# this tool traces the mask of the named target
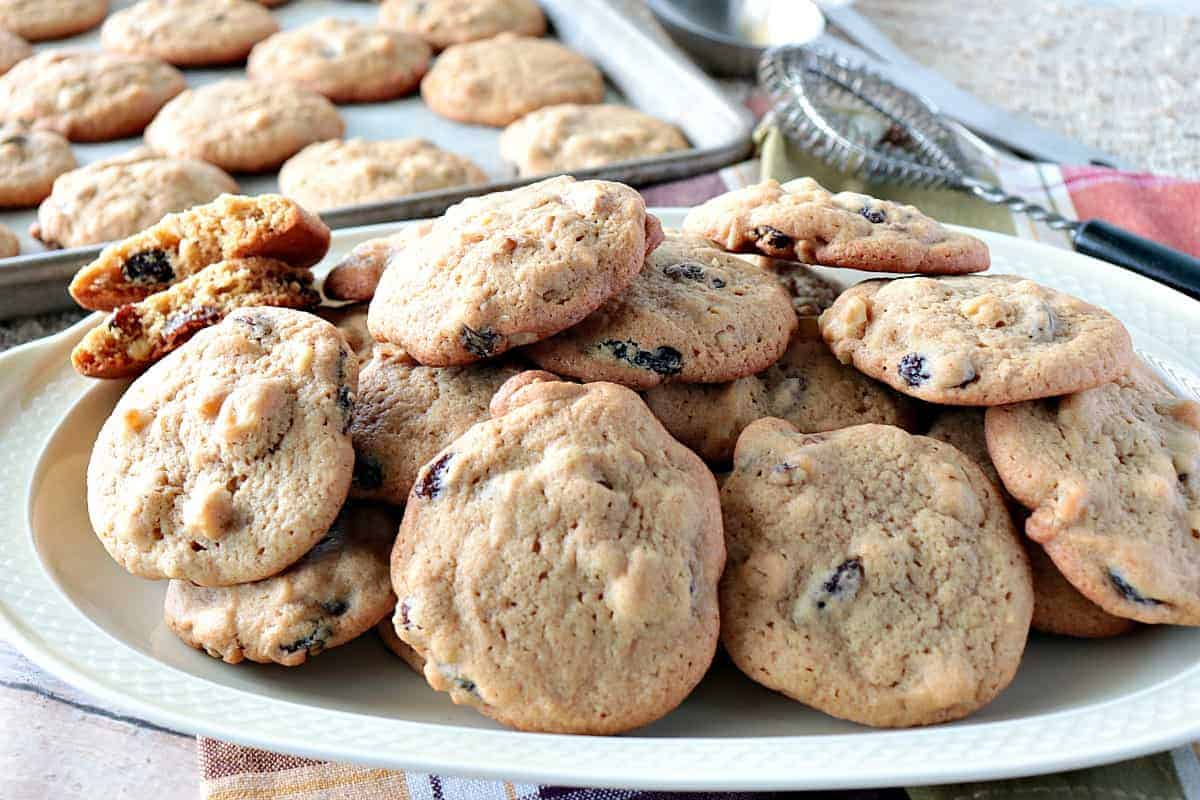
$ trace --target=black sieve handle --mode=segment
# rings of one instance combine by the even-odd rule
[[[1082,223],[1073,236],[1077,252],[1107,261],[1162,283],[1195,299],[1200,299],[1200,259],[1144,238],[1104,221],[1093,219]]]

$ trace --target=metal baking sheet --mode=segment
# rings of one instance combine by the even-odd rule
[[[684,177],[724,166],[746,157],[751,150],[752,121],[747,111],[721,93],[715,84],[680,53],[669,48],[605,0],[541,0],[556,38],[592,59],[606,75],[610,101],[623,102],[679,125],[694,146],[691,150],[575,173],[582,177],[602,177],[637,185]],[[465,197],[520,185],[530,179],[517,180],[514,170],[499,157],[498,144],[500,129],[459,123],[437,116],[414,94],[391,102],[338,106],[346,124],[346,137],[376,139],[421,136],[444,148],[473,158],[494,180],[487,185],[417,194],[397,200],[323,212],[322,217],[334,228],[434,216]],[[27,233],[37,209],[0,213],[0,221],[21,236],[22,256],[0,260],[0,320],[73,305],[64,289],[74,271],[97,255],[100,246],[48,251]],[[344,0],[295,0],[274,10],[282,28],[294,28],[320,17],[331,16],[375,22],[378,12],[377,4]],[[80,165],[123,153],[142,143],[140,137],[110,142],[72,145]],[[189,86],[196,86],[244,73],[241,66],[230,68],[184,70]],[[276,174],[235,175],[244,194],[278,191]],[[98,29],[79,36],[36,45],[36,50],[82,46],[98,48]],[[135,0],[115,0],[113,11],[132,4]]]

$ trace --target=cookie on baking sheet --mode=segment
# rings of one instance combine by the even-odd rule
[[[136,375],[183,344],[198,331],[216,324],[234,309],[251,306],[272,306],[292,308],[310,308],[320,304],[320,296],[312,287],[313,276],[308,269],[296,270],[284,262],[260,258],[246,258],[219,262],[139,302],[118,307],[107,320],[87,333],[72,351],[72,362],[77,372],[88,377],[117,378]]]
[[[315,265],[329,249],[330,231],[324,223],[288,198],[267,194],[250,197],[225,194],[212,202],[164,217],[160,222],[135,235],[106,247],[97,259],[79,270],[69,287],[71,295],[84,308],[106,311],[144,298],[221,260],[254,256],[278,259],[300,268]]]
[[[845,267],[870,271],[941,274],[968,273],[987,269],[990,263],[988,248],[980,239],[950,230],[913,207],[852,192],[831,193],[809,177],[782,184],[772,180],[721,195],[693,209],[684,220],[684,231],[709,238],[731,252],[746,252],[828,266]]]
[[[414,90],[426,71],[432,54],[430,48],[422,39],[398,30],[365,25],[349,20],[326,17],[299,28],[284,31],[255,46],[248,59],[247,72],[252,79],[262,81],[288,81],[299,84],[338,103],[378,102],[402,96]]]
[[[1026,547],[1032,570],[1034,594],[1033,628],[1046,633],[1084,638],[1100,638],[1120,635],[1137,627],[1133,621],[1109,614],[1078,592],[1063,576],[1038,544],[1027,540]],[[984,409],[968,408],[943,408],[935,417],[927,435],[950,444],[977,463],[1001,491],[1018,530],[1023,530],[1028,514],[1004,489],[987,449],[984,424]]]
[[[365,305],[357,304],[339,308],[323,307],[316,312],[320,317],[328,321],[336,327],[358,359],[361,367],[371,359],[375,343],[369,333],[366,320],[367,310]],[[362,376],[360,370],[360,394],[362,387]]]
[[[757,682],[834,716],[877,727],[902,727],[939,723],[963,717],[990,702],[1013,679],[1024,650],[1033,606],[1030,566],[999,492],[976,464],[949,445],[884,425],[863,425],[821,434],[802,434],[780,419],[762,419],[747,427],[737,442],[733,472],[723,481],[721,499],[730,559],[721,584],[722,643],[738,667]]]
[[[130,386],[99,433],[87,471],[88,508],[93,528],[110,555],[130,573],[152,579],[179,578],[206,586],[223,586],[260,580],[275,575],[302,557],[327,532],[347,496],[354,466],[349,426],[358,374],[358,362],[335,327],[311,314],[288,309],[257,307],[237,310],[152,367]]]
[[[469,159],[444,150],[423,139],[369,141],[361,139],[324,141],[310,145],[288,160],[279,172],[280,191],[313,211],[394,199],[417,193],[488,182],[488,175]]]
[[[528,348],[529,358],[550,371],[586,381],[607,380],[637,389],[647,389],[669,380],[690,383],[723,383],[764,370],[781,357],[798,322],[787,296],[772,277],[746,261],[717,249],[709,241],[668,231],[664,242],[647,256],[645,266],[628,287],[575,326]]]
[[[165,596],[164,615],[167,626],[186,643],[232,665],[245,660],[297,667],[309,658],[353,640],[389,617],[396,601],[390,585],[388,559],[398,523],[396,517],[384,507],[354,503],[344,509],[323,538],[297,562],[279,574],[254,582],[225,587],[202,587],[183,580],[171,580]]]
[[[1136,360],[1128,374],[1107,385],[1068,396],[989,409],[985,420],[988,449],[1007,490],[1033,513],[1026,524],[1026,534],[1042,545],[1064,576],[1085,596],[1111,614],[1148,623],[1200,625],[1200,403],[1176,397],[1144,363]]]
[[[1133,358],[1131,339],[1121,322],[1107,311],[1019,276],[920,277],[866,281],[848,289],[820,318],[821,333],[839,359],[906,394],[931,402],[950,405],[991,406],[1080,391],[1111,381],[1125,372]]]
[[[522,373],[503,386],[492,404],[493,419],[475,425],[423,466],[410,496],[392,558],[392,581],[399,601],[393,620],[397,634],[425,660],[424,675],[431,686],[505,724],[521,730],[609,735],[647,724],[676,708],[700,680],[714,656],[718,630],[716,586],[725,559],[716,482],[700,459],[670,437],[633,391],[609,383],[572,384],[543,373]]]
[[[400,658],[413,670],[419,674],[423,674],[424,666],[424,660],[396,634],[395,627],[390,614],[375,627],[378,635],[387,649]]]
[[[782,418],[804,433],[814,433],[868,423],[890,424],[911,430],[917,418],[913,402],[837,361],[820,340],[810,319],[793,338],[782,358],[763,371],[729,383],[717,384],[668,383],[650,389],[643,394],[649,407],[673,436],[710,462],[727,463],[732,459],[736,441],[742,430],[752,422],[765,417]]]
[[[520,175],[526,176],[571,172],[688,149],[688,141],[676,126],[630,107],[612,104],[561,104],[538,109],[510,124],[501,134],[499,146],[502,157],[516,166]]]
[[[138,0],[140,1],[111,15],[102,26],[100,36],[102,46],[109,51],[155,57],[173,65],[191,67],[234,63],[244,60],[254,45],[277,32],[279,27],[271,13],[260,4],[251,0]]]
[[[374,338],[400,345],[420,363],[430,366],[450,366],[478,360],[552,335],[575,324],[629,285],[662,235],[657,219],[647,214],[642,196],[623,184],[558,177],[513,190],[468,199],[450,208],[429,230],[394,255],[377,288],[367,320]]]
[[[0,27],[30,41],[65,38],[90,29],[99,24],[107,14],[109,5],[108,0],[0,0]]]
[[[53,190],[38,209],[38,221],[30,233],[50,247],[71,247],[108,242],[130,236],[159,222],[165,215],[211,201],[223,193],[237,193],[238,185],[228,174],[208,163],[187,159],[176,159],[143,147],[115,157],[92,163],[64,174],[54,181]]]
[[[75,142],[107,141],[135,135],[141,132],[166,103],[185,89],[184,77],[174,68],[154,58],[76,49],[58,49],[40,52],[21,61],[0,78],[0,121],[54,131]]]
[[[33,49],[25,40],[3,28],[0,28],[0,75],[5,73],[21,60],[33,54]]]
[[[505,32],[534,37],[542,36],[546,31],[546,20],[536,0],[382,0],[378,19],[381,25],[400,29],[421,37],[438,50],[457,44],[491,38]]]
[[[742,257],[772,274],[792,299],[793,307],[798,317],[816,317],[832,305],[843,289],[831,279],[820,274],[810,266],[791,261],[760,256],[747,255]]]
[[[10,229],[3,225],[0,225],[0,258],[9,258],[20,254],[20,243],[17,237]]]
[[[505,34],[493,38],[449,47],[436,61],[421,83],[421,94],[427,105],[437,113],[455,121],[494,126],[506,126],[528,113],[546,106],[564,103],[599,103],[604,97],[604,79],[598,69],[584,57],[553,41]]]
[[[31,130],[15,126],[5,126],[0,129],[0,207],[12,208],[34,206],[50,195],[55,181],[61,175],[74,169],[77,163],[67,140],[53,131]]]
[[[236,79],[227,79],[185,91],[166,105],[145,131],[146,144],[173,156],[207,161],[231,172],[259,172],[271,170],[311,143],[340,137],[344,131],[344,123],[335,106],[322,96],[300,86],[281,81],[267,83]]]
[[[504,361],[489,361],[457,367],[426,367],[415,364],[403,354],[381,345],[361,370],[358,397],[351,425],[356,457],[352,496],[379,500],[403,506],[415,480],[420,467],[474,424],[488,418],[489,402],[503,383],[521,371],[515,363]]]

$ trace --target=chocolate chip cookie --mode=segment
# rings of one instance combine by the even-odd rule
[[[105,21],[100,34],[102,46],[110,51],[155,57],[172,64],[191,67],[234,63],[244,60],[254,45],[277,32],[279,28],[271,13],[260,4],[251,0],[141,0],[135,4],[115,13]]]
[[[0,207],[12,208],[34,206],[50,195],[55,179],[75,168],[77,163],[67,140],[57,133],[41,130],[30,130],[16,126],[5,126],[0,129]]]
[[[21,60],[29,56],[33,53],[32,47],[25,40],[3,28],[0,28],[0,75],[5,73]]]
[[[0,27],[30,41],[38,41],[68,37],[90,29],[99,24],[107,14],[109,5],[108,0],[0,0]]]
[[[839,359],[906,394],[939,404],[990,406],[1081,391],[1111,381],[1126,371],[1133,357],[1131,339],[1121,322],[1108,312],[1073,297],[1017,276],[961,276],[867,281],[848,289],[820,318],[821,333]]]
[[[536,0],[382,0],[379,19],[382,25],[399,29],[418,35],[438,50],[457,44],[491,38],[505,32],[536,37],[546,32],[546,20]]]

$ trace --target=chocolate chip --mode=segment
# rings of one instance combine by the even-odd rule
[[[174,347],[190,338],[194,333],[219,321],[222,317],[219,310],[210,306],[199,306],[186,309],[169,316],[162,329],[162,334],[168,345]]]
[[[870,222],[874,224],[879,224],[886,221],[886,214],[881,210],[872,208],[868,206],[865,206],[860,209],[859,213]]]
[[[633,366],[667,376],[679,374],[682,367],[682,354],[672,347],[661,346],[652,350],[642,350],[635,341],[607,340],[599,344],[600,348],[606,350],[614,358],[627,362]]]
[[[283,644],[279,646],[283,652],[291,654],[303,650],[311,656],[321,652],[332,633],[332,629],[326,622],[319,620],[313,620],[314,630],[306,636],[289,644]]]
[[[443,479],[449,463],[454,453],[446,453],[427,466],[419,478],[414,490],[417,497],[425,499],[436,499],[444,488]]]
[[[349,604],[345,600],[339,599],[324,601],[320,603],[321,609],[331,616],[338,617],[344,614],[349,608]]]
[[[915,353],[909,353],[902,357],[898,365],[898,373],[908,386],[913,387],[919,386],[930,378],[925,357]]]
[[[1120,593],[1125,600],[1136,604],[1154,606],[1164,605],[1163,601],[1147,597],[1141,594],[1117,572],[1110,569],[1108,572],[1108,576],[1115,589]]]
[[[121,267],[122,273],[127,280],[134,283],[169,283],[174,279],[175,274],[171,265],[169,256],[165,251],[158,249],[153,249],[134,254],[125,260]]]
[[[786,251],[793,245],[794,239],[776,228],[769,226],[761,226],[754,231],[754,235],[760,246],[764,246],[770,250],[779,251]]]
[[[135,337],[142,332],[140,317],[135,307],[130,303],[119,307],[114,311],[108,323],[110,329],[118,330],[127,337]]]
[[[476,330],[464,325],[460,333],[460,339],[464,347],[472,354],[481,358],[491,356],[498,348],[500,337],[498,333],[486,328]]]
[[[379,489],[383,482],[383,472],[382,465],[373,457],[357,454],[353,474],[353,481],[355,486],[364,491],[373,491]]]
[[[824,609],[830,601],[837,599],[850,599],[856,595],[863,581],[864,573],[861,558],[851,558],[841,563],[834,571],[821,585],[816,605],[818,609]]]

